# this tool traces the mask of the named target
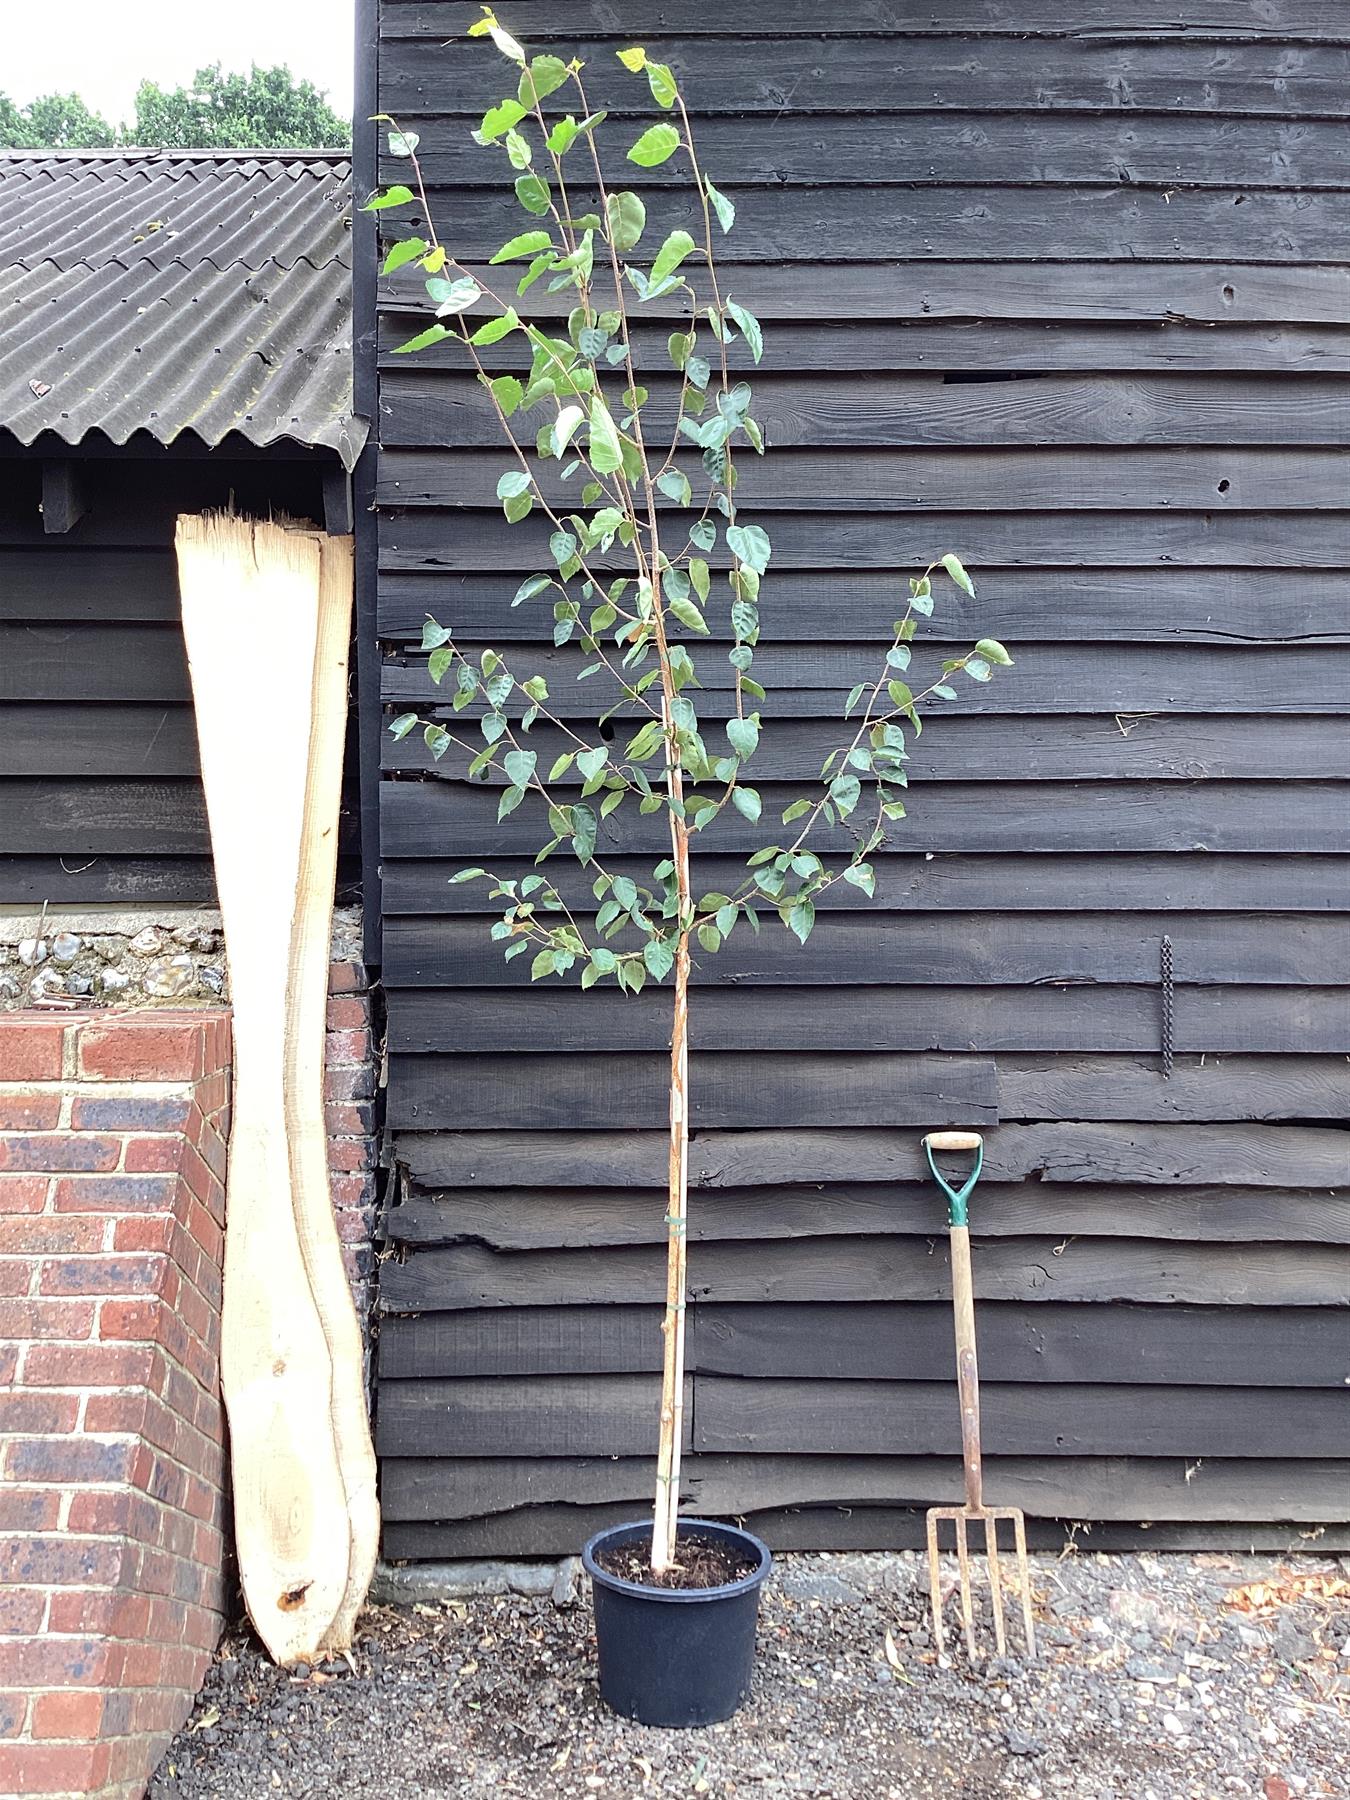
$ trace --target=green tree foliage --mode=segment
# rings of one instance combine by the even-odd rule
[[[0,93],[0,148],[106,148],[120,145],[173,148],[346,148],[350,142],[350,123],[328,105],[323,93],[308,81],[295,79],[284,65],[266,69],[254,65],[248,74],[225,73],[219,63],[198,71],[191,86],[166,89],[146,80],[137,88],[134,124],[115,127],[73,95],[45,95],[22,107]]]

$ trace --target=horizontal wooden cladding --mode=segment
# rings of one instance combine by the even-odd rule
[[[1176,1186],[1206,1184],[1264,1188],[1337,1188],[1350,1182],[1350,1131],[1258,1124],[1042,1123],[1001,1125],[985,1133],[985,1180]],[[500,1130],[401,1132],[396,1147],[398,1158],[421,1187],[501,1188],[510,1185],[567,1188],[604,1186],[663,1187],[662,1132],[634,1130],[621,1134]],[[691,1188],[732,1189],[818,1182],[909,1182],[929,1179],[918,1133],[911,1130],[857,1129],[843,1133],[795,1127],[772,1132],[704,1130],[691,1142],[689,1179]]]
[[[1350,1244],[1350,1200],[1319,1190],[1254,1188],[1061,1184],[1032,1181],[981,1184],[975,1215],[980,1235],[998,1238],[1057,1233],[1079,1237],[1219,1242],[1297,1242]],[[570,1190],[456,1190],[440,1194],[414,1193],[388,1212],[385,1229],[391,1240],[408,1246],[477,1242],[495,1250],[561,1249],[665,1242],[665,1222],[650,1193],[598,1188],[578,1194]],[[700,1191],[689,1218],[689,1239],[701,1243],[838,1237],[941,1236],[947,1205],[933,1183],[818,1183],[777,1188]],[[1165,1086],[1155,1069],[1150,1072],[1156,1086]],[[875,1118],[856,1122],[875,1127]],[[979,1122],[976,1113],[958,1115]]]
[[[1003,261],[917,261],[905,246],[898,246],[899,259],[829,265],[828,275],[790,265],[761,264],[737,269],[735,295],[766,321],[800,322],[819,313],[865,325],[897,321],[1073,321],[1116,324],[1124,321],[1208,325],[1324,323],[1344,325],[1350,318],[1350,271],[1329,265],[1289,267],[1273,264],[1139,261],[1135,263],[1081,261],[1058,264],[1049,280],[1044,265]],[[412,268],[379,282],[379,305],[400,310],[425,308],[426,296]],[[550,296],[536,285],[519,305],[523,317],[565,317],[569,305],[565,295]],[[682,319],[688,308],[678,295],[650,302],[642,311],[652,320]],[[498,289],[501,270],[479,265],[474,269],[487,289]]]
[[[113,624],[68,622],[0,625],[0,700],[87,702],[101,700],[187,702],[191,694],[181,629],[169,624]]]
[[[109,780],[28,778],[0,781],[0,842],[9,855],[58,856],[72,863],[85,856],[162,855],[208,855],[210,846],[203,795],[199,783],[189,780]]]
[[[979,595],[973,600],[949,584],[939,595],[935,624],[951,640],[970,642],[997,626],[1015,647],[1040,641],[1087,643],[1162,642],[1228,644],[1350,639],[1349,579],[1342,573],[1300,570],[1295,580],[1273,580],[1264,569],[1022,569],[982,565],[973,568]],[[473,575],[432,573],[385,574],[380,583],[379,627],[382,637],[419,642],[427,615],[453,627],[458,637],[497,645],[549,640],[551,609],[548,595],[513,608],[518,578],[487,572]],[[827,576],[830,621],[845,622],[852,641],[890,643],[903,585],[895,574],[840,569]],[[774,569],[765,586],[761,642],[813,644],[821,640],[821,576]],[[730,625],[715,608],[708,621],[714,641],[729,641]]]
[[[979,1240],[974,1257],[976,1296],[983,1301],[1037,1302],[1050,1314],[1051,1303],[1126,1301],[1223,1307],[1346,1307],[1345,1248],[1339,1245],[1219,1244],[1047,1237]],[[599,1255],[592,1249],[506,1253],[467,1245],[419,1250],[404,1263],[385,1262],[381,1275],[381,1306],[386,1312],[403,1313],[553,1306],[650,1303],[664,1291],[664,1251],[659,1245],[620,1247]],[[691,1264],[691,1295],[697,1302],[951,1302],[946,1243],[932,1235],[919,1239],[869,1237],[705,1244]]]
[[[953,716],[911,743],[907,771],[911,780],[1031,780],[1255,778],[1273,781],[1303,778],[1350,778],[1350,731],[1344,718],[1319,717],[1233,718],[1157,714],[1117,722],[1111,717]],[[833,722],[776,720],[762,728],[752,770],[756,781],[817,779],[826,756],[840,747],[841,728]],[[397,741],[385,732],[381,748],[386,770],[431,772],[453,777],[456,752],[438,764],[419,731]],[[13,721],[0,706],[0,767],[10,745],[21,755],[30,741],[39,757],[44,718]],[[535,726],[528,740],[546,770],[563,749],[576,749],[559,728]],[[128,720],[126,730],[113,734],[129,761],[163,712]],[[584,777],[574,770],[550,785],[556,791],[580,787]],[[489,778],[495,786],[505,785],[508,777],[494,771]],[[448,708],[426,709],[428,716],[445,717]],[[84,767],[82,746],[68,753]]]
[[[677,38],[663,48],[691,103],[700,113],[797,113],[833,110],[901,113],[943,111],[1195,112],[1209,116],[1344,117],[1350,109],[1350,53],[1334,45],[1216,44],[1196,38],[1105,43],[1095,38],[1005,36],[985,45],[959,35],[780,36],[771,14],[762,18],[760,37],[753,21],[742,22],[733,56],[718,42],[694,36]],[[380,108],[398,115],[459,113],[476,120],[503,83],[497,67],[463,43],[388,39],[378,61]],[[651,112],[647,90],[612,61],[616,38],[568,38],[577,55],[593,66],[587,94],[594,105]],[[835,155],[847,156],[847,141],[836,144]]]
[[[893,913],[822,916],[812,934],[810,956],[773,916],[757,934],[743,921],[714,957],[695,948],[691,980],[696,987],[887,986],[902,978],[909,985],[1023,986],[1047,982],[1154,983],[1158,978],[1160,940],[1170,934],[1175,979],[1179,984],[1350,985],[1350,917],[1216,915],[1082,915]],[[390,988],[530,987],[529,958],[504,962],[502,949],[476,919],[389,919],[384,934],[384,979]],[[617,949],[641,947],[642,937],[614,938]],[[590,938],[593,923],[584,917],[577,924]]]
[[[1342,507],[1350,488],[1350,450],[1227,449],[1197,448],[1082,450],[783,450],[762,466],[753,459],[741,465],[737,504],[761,511],[800,511],[826,508],[884,512],[954,510],[1043,511],[1049,494],[1057,510],[1323,511]],[[495,508],[499,468],[477,450],[405,451],[389,449],[380,457],[377,501],[386,506],[444,506],[449,495],[459,505]],[[544,498],[560,512],[576,505],[577,483],[563,481],[558,464],[541,462],[537,479]],[[675,459],[692,483],[700,477],[699,458],[694,454]]]
[[[1015,665],[988,684],[961,679],[955,701],[925,700],[926,727],[937,740],[948,717],[957,715],[1234,714],[1254,705],[1267,714],[1344,714],[1350,694],[1347,653],[1342,647],[1299,645],[1257,648],[1204,645],[1182,651],[1169,646],[1121,645],[1104,654],[1096,644],[1021,644],[1008,633]],[[766,643],[756,652],[754,674],[771,693],[764,712],[780,719],[820,717],[841,721],[848,691],[856,682],[875,680],[883,666],[880,646],[819,640],[815,643]],[[578,686],[578,677],[590,658],[578,647],[540,643],[508,653],[508,668],[519,680],[542,673],[548,680],[550,707],[556,716],[593,719],[596,683]],[[425,655],[394,653],[382,666],[382,694],[391,705],[425,707],[445,703],[445,689],[430,678]],[[724,649],[685,637],[703,689],[701,713],[710,720],[729,702],[735,678]],[[908,679],[917,693],[941,678],[941,661],[970,651],[970,637],[960,644],[920,639]],[[991,599],[986,607],[986,628],[1005,630],[1001,608]],[[460,637],[459,648],[475,658],[484,646]],[[602,709],[612,705],[617,693],[606,676]],[[767,585],[761,602],[768,613],[771,604]],[[474,714],[461,715],[473,735]],[[617,738],[626,720],[612,727]]]
[[[1219,326],[1176,319],[1111,325],[923,319],[846,325],[836,321],[776,323],[766,333],[761,370],[766,374],[807,371],[833,373],[865,369],[879,373],[925,372],[982,373],[1127,372],[1333,374],[1350,372],[1350,333],[1340,326]],[[392,372],[409,364],[395,349],[425,325],[424,315],[414,311],[381,318],[379,332],[381,367]],[[655,369],[666,364],[668,329],[637,324],[632,329],[637,366]],[[416,353],[416,368],[462,371],[468,366],[462,341],[454,338]],[[509,338],[479,353],[492,372],[523,369],[528,360],[523,349]]]
[[[995,1301],[980,1308],[979,1347],[986,1366],[1014,1382],[1345,1388],[1346,1318],[1338,1308],[1216,1308],[1158,1305],[1061,1303],[1052,1307]],[[950,1380],[955,1372],[950,1306],[943,1302],[876,1302],[691,1306],[687,1365],[691,1372],[801,1379]],[[661,1368],[660,1307],[654,1303],[431,1313],[383,1319],[379,1339],[379,1381],[420,1378],[650,1372]]]
[[[769,260],[810,268],[826,242],[837,261],[872,261],[881,245],[917,258],[987,260],[1164,259],[1310,265],[1342,263],[1350,251],[1350,218],[1341,195],[1325,191],[1279,192],[1266,189],[1118,186],[878,186],[834,185],[763,188],[743,200],[734,231],[716,246],[723,281],[734,286],[737,267]],[[432,189],[428,201],[432,222],[452,221],[457,254],[465,262],[491,256],[514,229],[498,190]],[[650,196],[660,207],[651,220],[654,241],[675,228],[698,234],[703,228],[697,200],[687,186]],[[398,225],[387,225],[386,244],[406,234],[419,220],[400,215]],[[1338,102],[1341,113],[1350,112],[1350,84]]]
[[[141,904],[187,905],[214,904],[216,896],[211,860],[204,849],[200,856],[108,855],[74,855],[0,856],[0,905],[55,903],[95,904],[110,901]]]
[[[1342,1120],[1350,1116],[1350,1064],[1343,1056],[1180,1058],[1170,1080],[1161,1081],[1158,1060],[1117,1057],[999,1057],[996,1082],[976,1086],[982,1059],[968,1072],[950,1055],[931,1068],[923,1059],[901,1054],[855,1057],[766,1050],[752,1057],[693,1053],[689,1090],[691,1123],[701,1129],[876,1126],[909,1124],[926,1100],[930,1109],[917,1122],[958,1122],[967,1127],[993,1117],[1011,1120]],[[510,1124],[513,1129],[627,1129],[632,1121],[659,1118],[668,1090],[668,1060],[659,1053],[600,1054],[588,1055],[584,1079],[579,1078],[575,1053],[437,1058],[429,1069],[396,1054],[391,1064],[390,1123],[397,1128],[453,1127],[471,1119]],[[616,1115],[613,1095],[623,1093],[623,1111]]]
[[[1350,1456],[1350,1412],[1341,1393],[1307,1389],[1233,1388],[1218,1407],[1211,1388],[1029,1384],[985,1381],[982,1392],[983,1441],[988,1455],[1113,1455],[1245,1457],[1258,1442],[1267,1456]],[[510,1379],[470,1378],[381,1384],[376,1444],[384,1456],[641,1455],[651,1439],[652,1380],[648,1377],[596,1375],[525,1385]],[[960,1418],[950,1382],[798,1382],[767,1378],[748,1384],[734,1377],[700,1376],[695,1384],[688,1446],[695,1451],[850,1455],[953,1456],[960,1452]]]
[[[184,704],[117,705],[113,704],[73,705],[59,702],[32,705],[0,703],[0,772],[7,776],[121,776],[160,777],[197,776],[198,770],[197,738],[191,708]]]
[[[1242,445],[1334,446],[1350,444],[1350,413],[1344,381],[1332,376],[1145,374],[1127,376],[1027,373],[1024,379],[945,381],[940,374],[843,373],[829,377],[751,372],[755,414],[771,444],[782,447],[972,447],[1212,445],[1225,450]],[[451,372],[422,371],[410,362],[382,379],[383,446],[500,448],[499,426],[481,389],[472,378]],[[674,425],[674,388],[654,379],[648,417],[669,432]],[[1137,563],[1156,559],[1136,554],[1093,555],[1092,561]],[[1208,544],[1204,554],[1180,558],[1201,563],[1239,559],[1216,556]],[[999,554],[995,542],[984,560],[1013,563],[1023,558]],[[1155,521],[1131,526],[1146,538]]]
[[[1350,187],[1344,161],[1341,123],[1329,121],[1216,119],[1182,114],[1139,117],[1118,113],[1102,118],[1040,110],[1033,113],[910,113],[898,132],[895,118],[870,111],[694,118],[694,139],[702,165],[724,176],[746,213],[759,203],[759,194],[745,191],[779,184],[858,183],[875,190],[883,183],[971,183],[1129,184],[1302,190]],[[475,144],[461,119],[432,116],[420,122],[418,156],[426,182],[433,187],[490,187],[502,177],[500,153]],[[626,165],[621,179],[626,186],[660,189],[688,181],[687,160],[675,158],[653,170]],[[379,179],[388,183],[406,178],[407,161],[382,155]]]
[[[983,909],[1133,912],[1143,910],[1343,911],[1350,886],[1350,856],[1152,855],[1125,852],[1112,855],[877,855],[878,892],[884,905],[913,905],[935,910]],[[390,861],[384,868],[385,915],[482,913],[487,905],[481,884],[451,884],[452,864],[430,858]],[[557,862],[550,878],[569,905],[592,895],[592,880],[574,859]],[[745,864],[728,856],[700,858],[700,875],[709,888],[724,891],[741,878]],[[840,883],[822,893],[819,910],[861,910],[874,904],[849,884]],[[609,870],[642,881],[650,875],[650,863],[623,856],[607,860]],[[511,880],[536,872],[532,857],[494,861],[494,871]]]
[[[908,818],[887,822],[883,841],[888,848],[932,852],[1016,852],[1033,843],[1041,852],[1203,850],[1305,853],[1343,850],[1346,796],[1335,784],[1234,782],[1160,783],[1088,783],[920,784],[907,792]],[[421,855],[453,842],[460,858],[529,856],[541,842],[538,821],[529,807],[497,823],[498,793],[441,781],[386,782],[381,795],[381,844],[386,857]],[[778,811],[799,796],[796,787],[777,786],[763,791],[764,816],[757,826],[724,814],[700,835],[699,848],[738,854],[785,841]],[[602,823],[598,853],[603,863],[612,851],[662,856],[661,821],[656,815],[620,815]],[[845,853],[853,847],[845,832],[822,829],[812,841],[820,855]]]
[[[1331,1500],[1323,1512],[1302,1512],[1306,1497],[1292,1494],[1289,1485],[1307,1464],[1281,1460],[1269,1463],[1249,1462],[1247,1468],[1270,1477],[1257,1491],[1276,1491],[1282,1516],[1293,1513],[1295,1522],[1255,1522],[1251,1508],[1233,1511],[1232,1520],[1092,1522],[1086,1508],[1078,1518],[1044,1519],[1028,1514],[1027,1533],[1030,1549],[1058,1554],[1079,1554],[1087,1543],[1097,1552],[1210,1552],[1302,1554],[1314,1545],[1319,1553],[1350,1552],[1350,1526],[1334,1521],[1340,1500]],[[538,1505],[461,1521],[387,1522],[382,1539],[384,1556],[394,1559],[568,1556],[593,1533],[633,1519],[633,1502],[608,1505]],[[925,1503],[913,1507],[821,1504],[817,1506],[773,1509],[730,1515],[781,1553],[792,1551],[923,1551],[925,1543]],[[1119,1486],[1115,1506],[1128,1508],[1134,1492],[1128,1480],[1135,1461],[1121,1458],[1113,1467]],[[949,1503],[960,1490],[959,1471],[929,1497]],[[1000,1466],[1000,1458],[985,1462],[986,1475]],[[1178,1480],[1190,1465],[1177,1462]],[[1339,1470],[1343,1489],[1344,1465],[1323,1465]],[[1335,1491],[1328,1485],[1315,1490],[1320,1494]]]
[[[1208,1458],[1197,1469],[1187,1459],[993,1457],[985,1466],[986,1499],[995,1505],[1019,1505],[1032,1516],[1103,1520],[1251,1519],[1254,1504],[1271,1516],[1315,1523],[1346,1514],[1346,1464],[1334,1459],[1303,1458],[1283,1464]],[[387,1521],[472,1521],[526,1507],[637,1504],[647,1501],[652,1465],[648,1457],[579,1459],[516,1457],[487,1460],[450,1457],[389,1457],[382,1470],[382,1508]],[[742,1515],[767,1507],[914,1505],[948,1500],[963,1487],[959,1459],[868,1456],[810,1457],[705,1453],[686,1458],[681,1467],[681,1505],[696,1516]],[[1081,1541],[1090,1547],[1098,1542],[1095,1531]]]
[[[180,609],[172,551],[68,551],[49,542],[43,549],[0,553],[0,620],[41,621],[147,621],[179,623]]]
[[[886,1051],[1157,1053],[1161,1038],[1161,1004],[1157,989],[1092,984],[978,989],[903,986],[835,989],[831,1005],[808,1005],[794,988],[730,993],[713,988],[698,994],[694,1040],[704,1050],[760,1053],[766,1044],[845,1052]],[[397,991],[390,998],[390,1041],[403,1050],[488,1053],[534,1051],[541,1042],[553,1042],[589,1056],[605,1051],[658,1051],[669,1044],[670,993],[652,989],[636,999],[598,988],[581,1001],[576,989],[541,986],[528,990]],[[1175,997],[1173,1040],[1178,1053],[1350,1053],[1350,1013],[1343,988],[1183,987]],[[436,1079],[430,1069],[418,1073],[419,1084]]]
[[[142,458],[114,446],[108,457],[80,458],[89,508],[56,543],[45,532],[40,508],[41,470],[38,460],[2,459],[6,477],[0,496],[0,551],[40,552],[41,562],[28,562],[28,580],[45,561],[57,608],[41,608],[42,617],[87,617],[82,605],[67,614],[61,593],[70,583],[71,571],[85,566],[77,554],[86,551],[157,551],[171,569],[175,522],[178,514],[228,506],[247,515],[266,517],[280,508],[295,518],[322,518],[319,465],[264,454],[245,459],[220,457],[216,451],[198,458],[168,461]],[[94,564],[110,571],[115,563]]]
[[[1009,33],[1121,43],[1158,36],[1169,41],[1180,39],[1344,41],[1350,33],[1340,0],[1207,0],[1206,5],[1188,4],[1183,20],[1175,0],[1131,0],[1127,11],[1111,0],[1089,0],[1067,15],[1057,0],[951,0],[939,10],[928,0],[848,0],[824,11],[815,0],[764,0],[748,11],[690,7],[675,0],[625,0],[622,29],[634,37],[735,38],[744,33],[748,21],[763,16],[778,36],[984,35]],[[446,39],[462,34],[479,9],[468,0],[385,0],[380,11],[380,33],[383,38]],[[515,0],[512,23],[532,38],[571,43],[577,32],[613,33],[616,24],[612,0],[576,0],[561,16],[548,0]]]

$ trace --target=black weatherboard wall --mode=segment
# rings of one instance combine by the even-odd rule
[[[975,1204],[989,1487],[1042,1519],[1101,1520],[1093,1540],[1243,1542],[1350,1541],[1348,1317],[1346,881],[1350,228],[1343,143],[1350,97],[1350,19],[1326,0],[1199,6],[1140,0],[1067,9],[1027,0],[639,4],[558,6],[519,0],[502,17],[532,47],[578,45],[619,153],[648,112],[611,50],[639,40],[682,74],[708,170],[740,207],[722,253],[730,291],[764,317],[769,345],[755,386],[772,455],[745,471],[740,502],[773,530],[761,660],[773,699],[757,767],[769,801],[761,829],[734,819],[717,842],[729,853],[772,841],[778,809],[817,771],[847,690],[888,641],[900,576],[954,547],[979,574],[980,602],[941,601],[939,643],[992,631],[1015,650],[1017,669],[933,721],[914,751],[911,811],[879,858],[879,908],[836,892],[806,954],[774,931],[733,945],[696,975],[688,1499],[704,1511],[751,1515],[778,1545],[912,1542],[915,1508],[959,1491],[942,1206],[920,1177],[918,1133],[953,1120],[986,1128],[989,1176]],[[560,1551],[646,1500],[655,1426],[667,999],[534,987],[488,943],[481,888],[446,886],[455,865],[495,858],[524,871],[536,840],[524,809],[498,827],[494,795],[433,769],[416,736],[386,748],[381,810],[392,1120],[406,1199],[391,1213],[378,1398],[389,1555]],[[429,611],[471,643],[506,644],[572,700],[546,616],[507,602],[543,554],[541,532],[500,519],[495,424],[452,348],[398,360],[411,290],[385,286],[380,330],[379,613],[390,705],[436,704],[414,645]],[[494,158],[468,132],[507,74],[488,49],[463,41],[471,6],[382,0],[378,103],[419,135],[442,234],[472,262],[519,228]],[[670,166],[621,178],[647,187],[653,240],[690,214]],[[1163,1080],[1163,938],[1172,942],[1174,1072]],[[640,336],[658,371],[668,318]]]

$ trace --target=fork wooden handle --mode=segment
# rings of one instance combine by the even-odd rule
[[[973,1151],[982,1147],[983,1140],[981,1134],[971,1131],[947,1130],[927,1134],[924,1142],[934,1150],[943,1151]]]

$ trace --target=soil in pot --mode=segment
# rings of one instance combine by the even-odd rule
[[[699,1534],[678,1536],[675,1561],[670,1568],[657,1574],[652,1571],[649,1542],[639,1541],[610,1547],[597,1552],[595,1560],[600,1567],[617,1578],[643,1586],[675,1590],[704,1590],[731,1584],[750,1574],[758,1565],[758,1559],[742,1553],[732,1546]]]

